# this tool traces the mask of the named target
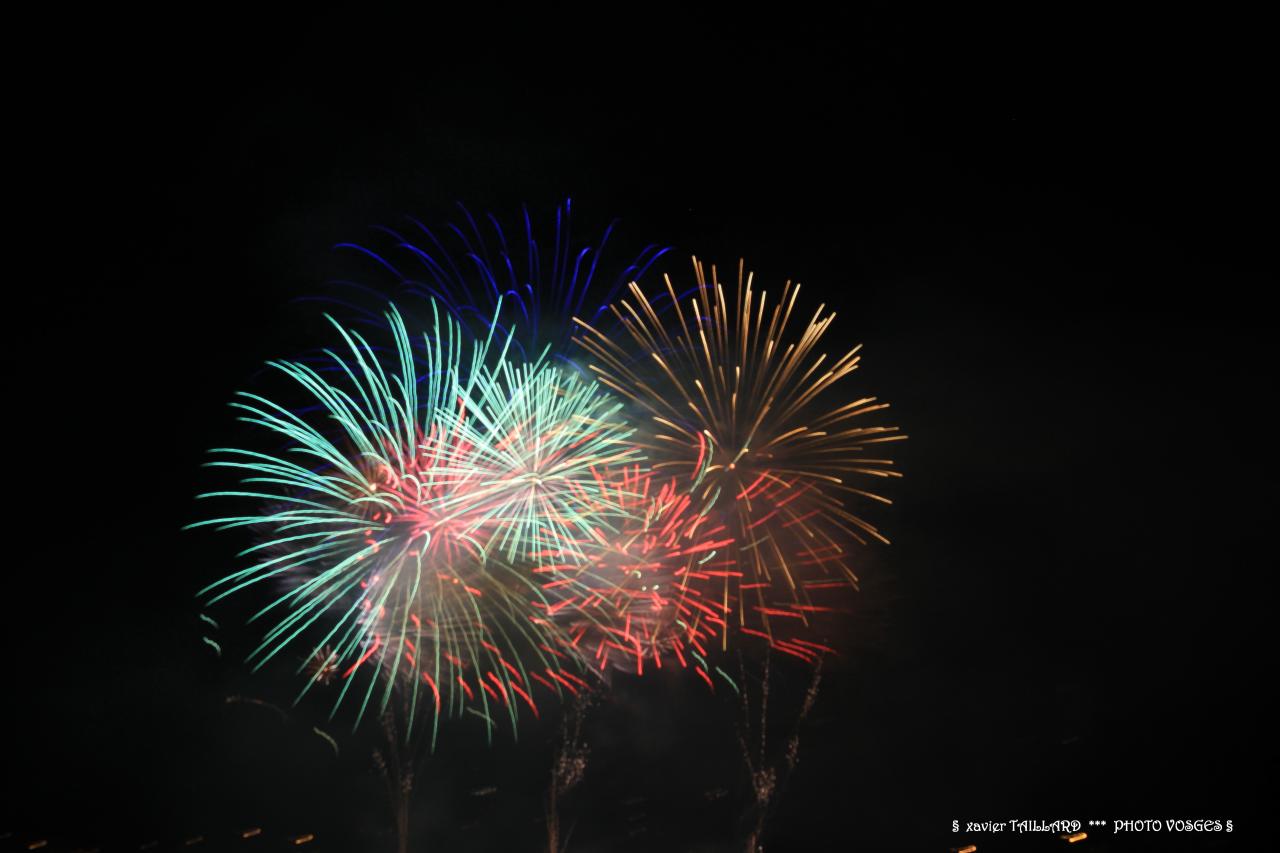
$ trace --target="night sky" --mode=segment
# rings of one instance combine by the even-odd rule
[[[368,240],[370,225],[457,219],[456,201],[514,223],[524,202],[544,223],[568,196],[583,240],[617,219],[617,256],[655,241],[675,247],[660,267],[688,281],[692,252],[731,270],[741,255],[767,287],[791,278],[839,313],[831,345],[865,343],[855,388],[886,399],[910,440],[893,448],[904,477],[873,519],[895,543],[860,552],[863,587],[800,740],[800,763],[769,826],[768,850],[948,850],[953,819],[1233,818],[1237,834],[1081,844],[1081,849],[1232,849],[1265,830],[1255,775],[1275,773],[1274,737],[1262,729],[1268,566],[1261,543],[1273,516],[1261,442],[1273,313],[1260,308],[1276,187],[1258,22],[1072,6],[1052,12],[874,3],[795,18],[692,15],[643,6],[562,18],[491,11],[465,19],[419,10],[89,19],[58,35],[27,126],[35,154],[10,168],[37,179],[43,250],[10,249],[31,263],[10,286],[38,305],[11,314],[9,448],[20,464],[8,511],[18,559],[10,560],[4,708],[10,794],[0,808],[0,850],[48,837],[51,849],[174,849],[198,834],[214,849],[243,849],[239,831],[261,825],[264,850],[309,831],[322,851],[391,851],[390,820],[369,756],[371,734],[324,722],[322,707],[288,707],[294,684],[248,673],[239,661],[253,637],[234,606],[218,613],[228,654],[219,661],[202,641],[195,591],[232,566],[235,538],[179,530],[200,517],[193,494],[214,484],[204,452],[237,434],[227,402],[270,360],[318,345],[317,306],[299,302],[339,272],[335,242]],[[569,805],[573,851],[741,850],[747,789],[734,729],[735,701],[672,673],[658,680],[621,678],[587,725],[594,750],[583,789]],[[556,725],[547,718],[485,748],[480,726],[463,725],[422,771],[417,821],[424,850],[536,850],[543,840],[542,799]],[[806,674],[779,663],[777,704],[797,708]],[[1057,838],[972,838],[981,850],[1062,848]],[[279,702],[287,717],[227,696]],[[341,756],[310,730],[316,724],[339,740]]]

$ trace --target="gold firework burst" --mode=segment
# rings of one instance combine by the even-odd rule
[[[866,478],[881,480],[901,476],[891,461],[872,452],[884,443],[904,439],[895,426],[861,425],[865,416],[889,407],[874,397],[840,398],[838,385],[859,366],[860,344],[836,359],[818,349],[836,317],[821,304],[807,322],[793,321],[801,285],[788,281],[775,301],[753,287],[753,277],[739,262],[737,284],[730,301],[712,265],[710,281],[695,256],[696,287],[682,299],[668,276],[652,299],[634,282],[628,296],[610,309],[642,355],[576,317],[581,334],[573,339],[594,358],[590,367],[600,381],[636,404],[648,417],[640,438],[656,470],[680,478],[707,510],[722,515],[738,547],[738,572],[725,574],[720,600],[726,614],[736,607],[739,627],[751,632],[757,622],[772,639],[771,620],[793,619],[805,624],[814,612],[828,609],[813,604],[811,591],[857,581],[849,561],[848,540],[889,542],[852,504],[863,499],[888,505],[890,499],[861,487]]]
[[[311,680],[322,685],[328,685],[336,676],[338,672],[337,656],[330,645],[326,645],[321,648],[317,649],[308,661],[306,668]]]

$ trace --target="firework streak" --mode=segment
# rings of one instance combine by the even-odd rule
[[[739,264],[737,288],[728,298],[712,267],[710,282],[695,257],[696,287],[683,300],[667,277],[664,290],[651,300],[637,284],[610,311],[624,332],[610,336],[582,318],[576,340],[593,359],[591,369],[602,383],[636,404],[645,417],[638,440],[649,456],[653,475],[669,478],[732,544],[713,570],[718,594],[704,588],[697,600],[715,612],[706,614],[719,629],[721,649],[726,648],[731,631],[763,636],[780,649],[810,660],[825,648],[796,636],[816,615],[832,608],[814,602],[819,590],[857,584],[846,541],[888,540],[845,503],[854,498],[889,504],[889,499],[860,487],[856,477],[883,479],[899,476],[889,459],[869,455],[876,447],[903,438],[894,427],[857,425],[864,416],[888,407],[873,397],[838,398],[832,389],[859,366],[858,346],[834,360],[816,349],[836,316],[820,307],[798,329],[792,318],[800,288],[788,282],[773,303]]]

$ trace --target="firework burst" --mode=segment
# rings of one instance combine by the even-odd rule
[[[622,417],[622,405],[592,381],[567,370],[538,364],[514,366],[504,360],[496,370],[482,370],[482,379],[462,410],[444,414],[442,424],[458,438],[442,449],[440,471],[447,494],[438,504],[447,511],[461,506],[494,531],[489,540],[492,550],[511,560],[537,555],[553,544],[571,542],[582,536],[594,538],[617,530],[616,524],[631,514],[612,487],[616,472],[642,458]]]
[[[570,348],[571,316],[598,317],[629,282],[642,280],[653,264],[669,250],[651,243],[631,259],[609,250],[616,222],[611,222],[597,239],[580,243],[574,236],[571,199],[554,210],[554,229],[536,223],[526,206],[516,227],[505,226],[491,212],[478,217],[459,203],[460,220],[433,228],[412,217],[398,227],[376,226],[374,238],[366,243],[344,242],[334,248],[360,261],[358,279],[333,282],[350,290],[366,290],[372,264],[375,280],[390,276],[403,294],[432,300],[443,306],[463,325],[482,335],[496,325],[500,334],[518,328],[512,344],[517,355],[530,361],[545,349],[552,359],[572,364],[564,355]]]
[[[516,721],[517,698],[537,713],[530,693],[534,680],[554,691],[581,682],[570,671],[581,665],[558,625],[544,617],[552,603],[528,569],[542,542],[613,529],[630,511],[614,497],[612,469],[636,459],[626,428],[613,418],[620,406],[592,382],[541,362],[515,366],[507,360],[509,338],[467,341],[465,330],[433,306],[433,328],[417,348],[394,306],[385,316],[394,347],[383,351],[331,320],[347,346],[342,355],[327,350],[328,370],[297,362],[271,362],[303,391],[308,404],[296,411],[255,394],[240,394],[241,419],[269,431],[285,448],[274,453],[220,447],[213,465],[242,473],[242,489],[200,495],[258,502],[256,512],[210,519],[191,525],[264,530],[263,539],[242,553],[254,562],[202,590],[211,603],[268,580],[285,589],[253,618],[277,618],[249,659],[259,668],[288,647],[304,644],[305,694],[314,684],[340,683],[334,713],[350,694],[358,698],[357,723],[371,703],[384,709],[396,684],[406,687],[412,704],[456,714],[471,704],[489,722],[498,704]]]
[[[893,426],[860,425],[867,415],[888,407],[873,397],[840,398],[841,383],[859,366],[858,346],[833,360],[818,348],[836,316],[820,305],[807,321],[793,317],[801,286],[786,282],[775,301],[755,287],[740,263],[736,288],[728,297],[712,266],[710,281],[695,257],[696,287],[682,298],[667,277],[664,290],[651,299],[637,284],[610,311],[625,333],[610,337],[582,318],[576,340],[593,358],[591,369],[604,384],[634,403],[646,417],[639,441],[649,453],[654,474],[672,477],[692,496],[699,511],[722,523],[734,544],[734,566],[719,579],[719,609],[738,614],[720,630],[723,649],[731,626],[777,640],[784,625],[806,625],[815,614],[830,609],[813,602],[817,590],[856,583],[846,542],[889,541],[851,505],[862,500],[888,504],[888,498],[862,487],[861,482],[901,476],[874,449],[903,438]],[[782,640],[784,650],[811,659],[817,645]]]

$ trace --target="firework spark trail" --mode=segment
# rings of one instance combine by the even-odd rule
[[[283,361],[270,363],[301,387],[313,404],[305,416],[256,394],[240,394],[243,420],[265,429],[288,445],[281,453],[219,447],[213,466],[239,471],[243,489],[200,495],[257,501],[257,512],[205,520],[192,525],[266,530],[263,540],[241,552],[255,561],[200,591],[210,604],[264,581],[288,581],[291,586],[252,618],[278,618],[249,657],[257,669],[305,637],[311,651],[298,669],[310,672],[299,698],[318,683],[340,682],[334,715],[350,693],[358,702],[357,724],[371,703],[384,710],[397,683],[405,687],[412,709],[432,709],[432,742],[441,713],[461,714],[468,702],[479,705],[478,716],[492,721],[491,706],[502,704],[515,724],[518,698],[534,711],[532,679],[559,693],[561,684],[574,684],[581,661],[557,625],[544,617],[549,601],[527,567],[543,541],[612,530],[629,512],[607,488],[613,469],[638,459],[614,401],[591,381],[539,361],[516,366],[508,362],[510,338],[475,340],[467,352],[464,329],[433,305],[434,325],[417,352],[395,306],[385,314],[395,348],[381,351],[329,318],[348,347],[342,356],[330,351],[333,383],[308,364]]]
[[[772,305],[766,291],[754,291],[752,276],[739,263],[737,287],[729,299],[712,266],[710,282],[695,257],[696,288],[684,304],[667,276],[664,292],[654,299],[633,283],[629,297],[610,307],[629,342],[604,334],[588,320],[575,318],[581,332],[573,339],[592,356],[591,370],[603,384],[635,403],[648,416],[639,442],[649,454],[654,474],[675,477],[709,516],[722,521],[734,541],[736,572],[726,571],[720,583],[719,608],[737,612],[735,629],[764,636],[787,653],[810,660],[825,647],[796,640],[778,641],[778,623],[806,623],[824,607],[813,603],[811,592],[830,587],[834,577],[856,585],[845,541],[889,540],[845,503],[855,497],[888,504],[890,499],[861,487],[854,477],[885,479],[899,476],[889,459],[868,455],[879,445],[904,438],[895,427],[858,425],[857,419],[888,407],[871,396],[832,404],[833,389],[859,366],[859,346],[832,360],[817,348],[836,317],[821,305],[807,321],[793,322],[800,286],[787,282]],[[730,620],[721,629],[721,648],[727,647]]]

